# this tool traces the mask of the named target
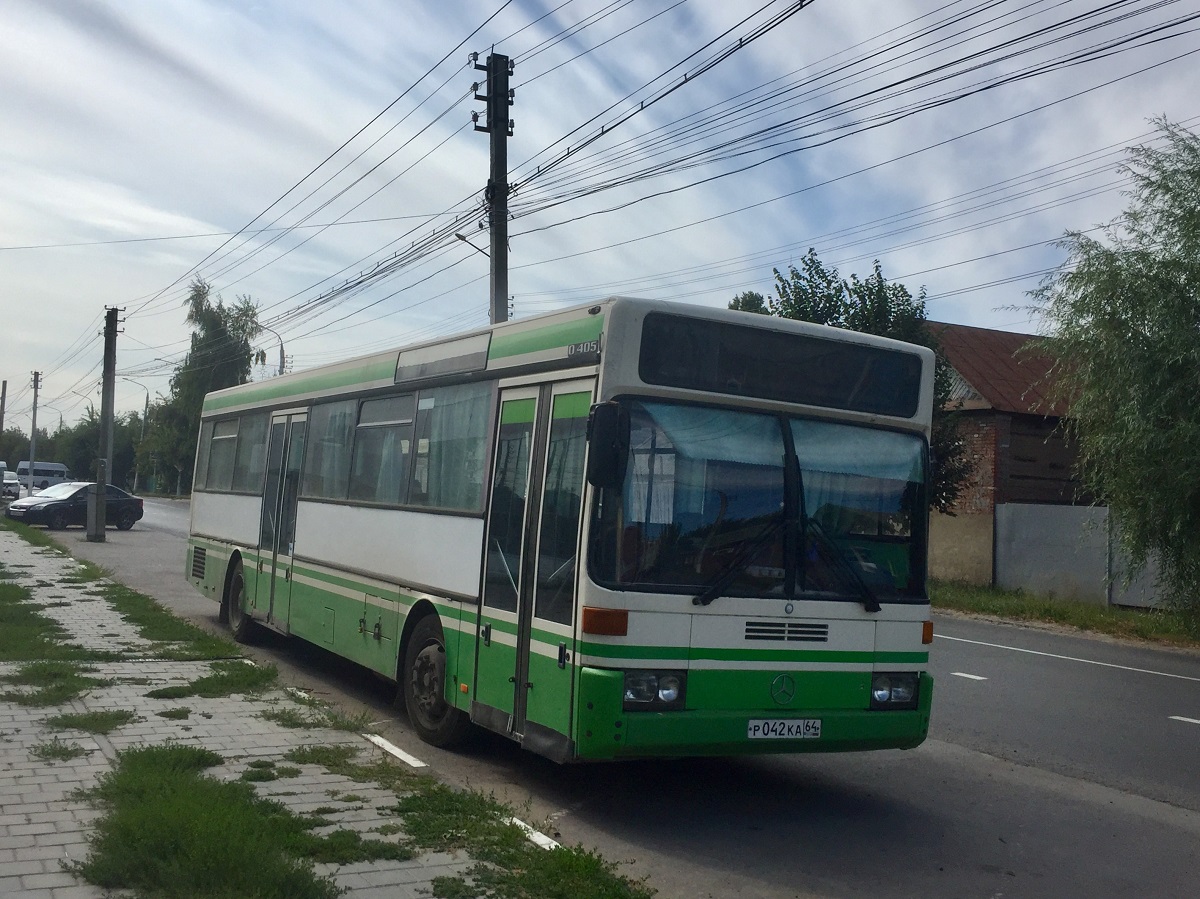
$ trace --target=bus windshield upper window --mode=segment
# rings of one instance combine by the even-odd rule
[[[646,383],[717,393],[751,397],[909,418],[918,412],[921,382],[921,357],[915,353],[764,328],[657,313],[645,317],[638,373]]]

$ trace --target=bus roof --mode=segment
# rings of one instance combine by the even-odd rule
[[[872,335],[771,316],[660,300],[614,297],[597,302],[494,325],[461,334],[413,344],[210,393],[204,400],[203,417],[207,418],[263,406],[284,407],[351,392],[358,393],[476,373],[511,374],[524,370],[541,371],[597,364],[600,360],[601,338],[608,320],[617,318],[642,319],[648,313],[657,311],[721,321],[730,321],[761,328],[931,355],[927,349]]]

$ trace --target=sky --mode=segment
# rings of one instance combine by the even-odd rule
[[[744,290],[772,294],[775,270],[797,265],[810,247],[844,276],[869,274],[877,259],[886,278],[925,293],[930,320],[1033,333],[1040,327],[1027,294],[1066,259],[1058,239],[1118,219],[1128,201],[1125,147],[1155,142],[1155,116],[1194,127],[1200,122],[1200,4],[1195,0],[778,0],[196,0],[0,0],[0,377],[8,382],[5,426],[30,430],[33,371],[41,372],[38,426],[70,425],[99,400],[104,309],[118,307],[116,411],[135,411],[164,394],[189,345],[184,300],[197,277],[227,304],[249,297],[258,306],[267,365],[255,366],[255,379],[275,374],[281,350],[291,371],[487,325],[489,304],[489,238],[482,206],[489,170],[489,137],[472,124],[489,53],[511,58],[509,275],[512,315],[521,318],[616,294],[723,307]]]

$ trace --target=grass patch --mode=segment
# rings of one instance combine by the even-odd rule
[[[55,660],[29,662],[14,673],[3,677],[0,681],[31,688],[24,691],[7,691],[0,694],[0,698],[22,706],[33,707],[55,706],[80,697],[93,688],[108,685],[108,681],[87,676],[87,672],[94,670],[67,662]]]
[[[405,830],[415,845],[438,850],[464,849],[477,861],[467,879],[455,877],[439,878],[434,882],[434,895],[445,899],[472,896],[500,899],[537,896],[541,899],[649,899],[656,891],[642,883],[622,877],[615,864],[582,847],[560,847],[547,851],[532,844],[521,829],[510,821],[512,809],[505,804],[476,792],[459,792],[439,784],[400,799],[395,809],[404,819]]]
[[[179,707],[155,713],[157,716],[169,720],[185,720],[189,718],[191,713],[190,709],[186,707]]]
[[[369,712],[364,711],[355,715],[347,715],[337,710],[315,704],[305,700],[302,704],[308,707],[305,711],[287,707],[264,710],[259,716],[282,727],[293,729],[308,729],[323,728],[355,733],[375,732]]]
[[[296,748],[286,753],[284,759],[297,764],[311,764],[323,767],[332,773],[340,775],[359,783],[373,783],[396,793],[417,789],[434,782],[426,776],[416,774],[410,769],[401,767],[384,758],[362,764],[355,760],[360,751],[359,747],[346,745],[311,745]]]
[[[275,665],[259,666],[233,660],[215,661],[211,667],[213,673],[197,679],[187,684],[161,688],[150,691],[144,695],[151,698],[176,699],[194,696],[205,698],[217,698],[240,694],[256,694],[274,686],[278,674]]]
[[[17,533],[25,540],[33,545],[62,552],[61,546],[45,531],[14,520],[5,516],[0,518],[0,527]]]
[[[67,761],[87,755],[87,750],[77,744],[64,742],[55,736],[51,741],[35,746],[31,749],[31,755],[40,760],[49,762],[54,761]]]
[[[324,726],[323,718],[316,714],[286,707],[284,708],[269,709],[260,713],[259,717],[272,722],[282,727],[290,729],[317,728]]]
[[[933,608],[989,615],[1020,622],[1042,622],[1120,638],[1143,640],[1178,647],[1200,648],[1200,614],[1163,609],[1137,609],[1105,606],[1031,593],[947,582],[933,582],[930,586],[930,597]]]
[[[473,791],[456,791],[423,775],[417,775],[385,759],[368,763],[355,761],[360,749],[350,746],[305,746],[289,752],[286,757],[293,762],[319,765],[358,782],[374,782],[400,795],[393,811],[403,818],[403,831],[412,847],[442,851],[465,850],[479,863],[470,871],[470,884],[463,878],[437,878],[433,895],[447,899],[458,897],[538,897],[542,899],[648,899],[656,892],[642,883],[620,876],[615,865],[580,847],[562,847],[547,852],[531,843],[521,829],[510,822],[512,808],[492,798]]]
[[[220,756],[207,750],[176,745],[140,748],[122,753],[114,770],[103,776],[95,788],[82,794],[105,811],[92,836],[87,859],[72,869],[87,881],[106,889],[128,889],[141,896],[183,897],[190,896],[223,897],[252,896],[258,899],[334,899],[340,894],[331,879],[314,875],[314,862],[346,864],[358,861],[412,858],[411,851],[395,843],[363,838],[353,831],[337,831],[321,837],[310,832],[316,822],[291,813],[278,803],[258,797],[249,783],[221,782],[204,775],[204,770],[222,764]]]
[[[47,720],[46,725],[55,730],[77,730],[94,734],[107,734],[139,719],[137,713],[125,710],[111,710],[57,715]]]
[[[150,597],[120,584],[110,583],[103,588],[102,594],[126,621],[136,627],[143,639],[159,644],[175,644],[160,646],[155,652],[162,657],[177,660],[203,660],[235,658],[240,655],[237,646],[231,640],[210,634],[202,629],[169,613]]]
[[[26,587],[11,583],[0,583],[0,661],[63,660],[109,660],[116,657],[111,653],[88,651],[66,642],[67,634],[57,622],[41,613],[43,607],[32,601],[32,595]]]

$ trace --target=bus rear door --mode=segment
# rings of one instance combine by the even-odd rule
[[[534,387],[511,388],[502,392],[486,541],[483,599],[478,631],[475,703],[471,715],[478,722],[521,741],[526,747],[560,761],[569,758],[576,627],[574,601],[583,488],[586,421],[594,390],[591,381],[575,381]]]
[[[258,580],[255,605],[260,612],[265,608],[265,619],[269,626],[287,634],[291,595],[293,560],[300,473],[303,460],[307,413],[275,415],[272,419],[270,432],[260,531],[259,570],[265,575]]]

